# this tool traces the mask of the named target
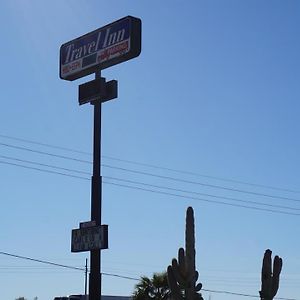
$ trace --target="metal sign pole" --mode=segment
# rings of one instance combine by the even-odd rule
[[[88,268],[88,260],[86,257],[85,270],[85,288],[84,292],[85,290],[84,294],[87,299],[87,282]]]
[[[101,113],[102,103],[117,98],[118,94],[118,82],[115,80],[106,81],[106,79],[101,77],[101,70],[126,61],[139,56],[141,52],[141,19],[130,16],[121,19],[90,32],[63,44],[60,48],[60,69],[59,74],[61,79],[65,80],[72,81],[95,72],[95,80],[79,85],[79,91],[78,95],[79,105],[90,103],[94,106],[93,166],[93,174],[91,180],[91,221],[80,223],[80,228],[72,230],[71,252],[77,252],[90,251],[89,297],[89,300],[101,300],[101,249],[108,249],[108,225],[101,225],[102,186],[101,167]]]
[[[102,188],[101,165],[101,111],[102,101],[95,101],[91,103],[94,105],[94,134],[93,157],[93,170],[91,192],[91,220],[96,222],[97,227],[101,225],[101,212]],[[90,250],[90,269],[89,292],[89,300],[101,300],[101,250]],[[95,79],[101,78],[101,73],[100,71],[95,74]]]

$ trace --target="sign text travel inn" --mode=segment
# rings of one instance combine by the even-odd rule
[[[128,16],[82,36],[66,43],[61,46],[60,51],[60,78],[67,80],[74,80],[92,73],[133,58],[139,55],[141,51],[141,20],[130,16]]]

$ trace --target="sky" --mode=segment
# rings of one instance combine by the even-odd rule
[[[218,292],[222,291],[258,296],[262,258],[265,250],[269,248],[284,261],[278,298],[300,299],[300,185],[299,99],[300,59],[300,2],[272,0],[148,1],[143,0],[73,1],[1,0],[0,5],[1,60],[0,197],[0,275],[1,299],[10,300],[23,296],[30,300],[37,296],[39,300],[48,300],[58,296],[84,293],[84,265],[89,252],[71,253],[71,230],[77,228],[81,222],[90,220],[90,184],[93,136],[93,107],[88,104],[78,106],[78,85],[93,79],[93,74],[71,82],[59,79],[59,48],[64,43],[128,15],[142,19],[142,50],[140,56],[102,71],[102,77],[118,80],[118,98],[102,105],[102,170],[103,182],[102,223],[109,226],[109,249],[102,251],[102,293],[106,295],[131,295],[139,277],[165,271],[180,247],[184,247],[185,212],[188,206],[194,207],[196,231],[196,264],[205,299],[220,300],[248,298]],[[4,253],[76,267],[81,270],[58,267],[9,256]]]

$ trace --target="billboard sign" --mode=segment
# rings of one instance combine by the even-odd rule
[[[141,20],[132,16],[128,16],[82,36],[63,44],[60,48],[60,78],[62,79],[71,81],[95,72],[123,62],[140,55],[141,49]]]
[[[71,252],[79,252],[95,250],[103,249],[107,249],[108,247],[108,226],[106,225],[100,225],[102,226],[82,227],[78,229],[73,229],[72,231]]]

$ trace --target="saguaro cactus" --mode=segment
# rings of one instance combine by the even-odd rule
[[[272,300],[275,296],[279,288],[279,284],[280,274],[282,267],[282,260],[279,256],[275,256],[273,264],[273,273],[272,270],[272,257],[271,259],[272,251],[268,249],[265,252],[262,265],[261,281],[261,285],[260,298],[263,300]]]
[[[176,300],[203,300],[202,296],[199,292],[202,287],[202,283],[196,284],[199,275],[195,268],[195,238],[194,217],[194,213],[192,207],[188,207],[186,215],[186,221],[185,244],[185,250],[182,248],[179,249],[178,254],[178,261],[174,258],[172,261],[172,265],[168,266],[167,270],[168,276],[168,282],[171,292],[171,297]]]

